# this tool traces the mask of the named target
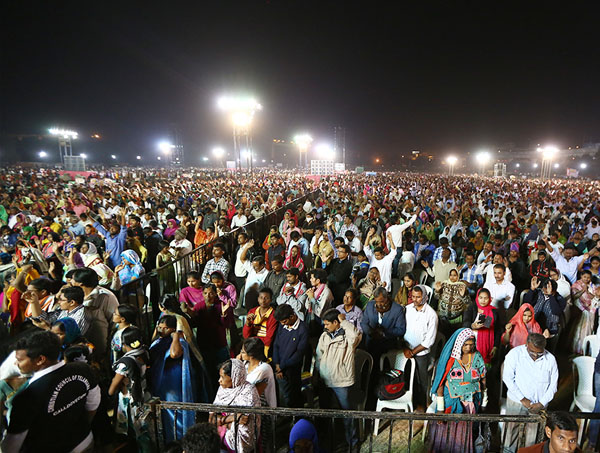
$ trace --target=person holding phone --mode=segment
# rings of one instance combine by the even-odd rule
[[[502,326],[499,321],[497,309],[491,305],[491,296],[488,289],[483,288],[478,291],[475,299],[475,303],[470,305],[463,314],[463,327],[472,329],[475,333],[477,341],[477,349],[481,354],[486,364],[490,364],[497,353],[501,338],[502,330]]]

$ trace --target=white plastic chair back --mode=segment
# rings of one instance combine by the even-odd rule
[[[600,335],[589,335],[584,338],[583,343],[583,354],[586,356],[590,356],[596,358],[600,350]]]
[[[593,396],[593,378],[594,374],[595,358],[586,356],[581,356],[573,359],[573,365],[577,371],[578,380],[576,388],[574,390],[574,397],[589,396]]]

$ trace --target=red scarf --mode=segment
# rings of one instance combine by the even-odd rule
[[[490,354],[494,346],[494,308],[489,304],[483,308],[479,302],[479,295],[481,289],[477,292],[476,299],[476,303],[479,310],[487,317],[491,317],[492,322],[489,328],[482,328],[477,331],[477,338],[476,345],[477,349],[481,354],[486,364],[491,362],[492,358]]]

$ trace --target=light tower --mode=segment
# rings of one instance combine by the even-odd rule
[[[49,133],[58,138],[59,152],[61,158],[61,162],[66,170],[85,171],[85,162],[77,156],[73,156],[72,151],[72,145],[71,140],[78,139],[78,133],[75,131],[57,128],[49,128]]]

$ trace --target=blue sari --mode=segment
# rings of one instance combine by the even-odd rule
[[[151,362],[151,383],[152,395],[158,397],[163,401],[182,402],[196,402],[194,385],[195,379],[190,357],[189,345],[184,339],[180,339],[183,350],[183,356],[177,359],[170,359],[170,349],[172,337],[155,339],[150,348]],[[195,424],[195,413],[191,411],[177,411],[177,420],[175,420],[175,410],[162,410],[162,419],[165,441],[169,442],[182,439],[187,429]]]

